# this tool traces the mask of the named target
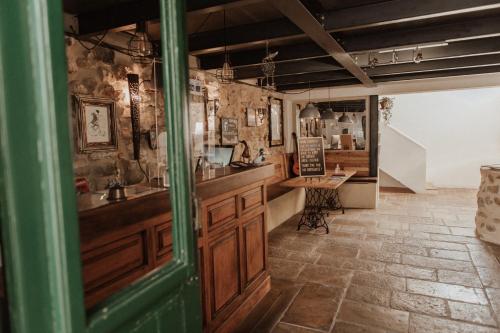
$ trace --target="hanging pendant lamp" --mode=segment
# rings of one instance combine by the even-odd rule
[[[335,115],[333,110],[331,106],[330,87],[328,87],[328,96],[329,104],[328,108],[321,113],[321,120],[328,120],[335,119]]]
[[[339,123],[351,123],[352,125],[353,121],[350,118],[346,113],[344,107],[344,111],[342,115],[338,120]]]
[[[222,68],[216,70],[216,77],[218,81],[224,84],[232,83],[234,79],[234,71],[231,66],[229,59],[229,56],[227,52],[226,28],[226,14],[224,9],[224,57],[225,59]]]
[[[320,118],[321,116],[318,108],[311,102],[310,97],[311,88],[310,87],[310,81],[309,83],[309,101],[306,105],[301,111],[300,109],[299,118],[302,119],[309,119]]]
[[[136,30],[134,36],[130,40],[128,44],[128,52],[130,56],[134,63],[148,64],[152,62],[153,46],[148,37],[146,30],[146,22],[143,21],[136,24]]]

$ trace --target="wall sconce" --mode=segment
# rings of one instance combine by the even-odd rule
[[[140,140],[141,136],[140,127],[140,106],[139,83],[139,76],[136,74],[127,74],[128,85],[130,98],[131,121],[132,127],[132,135],[133,147],[134,159],[139,161],[140,157]]]

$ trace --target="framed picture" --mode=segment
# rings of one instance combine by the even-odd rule
[[[269,126],[269,141],[270,147],[277,146],[281,146],[284,144],[283,131],[283,100],[279,99],[272,99],[270,104],[268,108]]]
[[[198,96],[203,96],[203,83],[201,80],[195,79],[189,79],[189,84],[190,94]]]
[[[258,108],[256,112],[257,124],[257,126],[259,126],[263,125],[266,114],[266,109],[264,108]]]
[[[256,109],[252,108],[246,108],[247,122],[247,126],[249,127],[253,127],[260,126],[263,124],[265,115],[265,109],[260,108]]]
[[[213,100],[214,106],[214,111],[216,115],[219,110],[220,108],[220,103],[219,99],[215,99]]]
[[[257,125],[257,117],[256,110],[253,108],[246,108],[247,122],[247,126],[250,127],[256,127]]]
[[[78,150],[81,153],[101,150],[117,150],[117,130],[116,121],[115,104],[112,99],[83,96],[74,96],[74,98],[77,114]]]
[[[222,118],[221,121],[221,144],[224,145],[234,145],[238,144],[239,141],[238,136],[238,120],[234,118]]]
[[[216,115],[216,100],[208,100],[206,104],[206,127],[207,131],[215,131]]]

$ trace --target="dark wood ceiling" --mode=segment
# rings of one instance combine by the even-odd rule
[[[188,0],[186,4],[189,47],[190,53],[198,57],[202,69],[213,69],[221,67],[224,60],[224,49],[226,45],[238,79],[257,79],[263,77],[260,64],[266,53],[266,43],[270,52],[277,51],[275,79],[278,90],[304,89],[302,88],[348,85],[373,82],[385,82],[438,77],[500,72],[500,0],[300,0],[275,1],[253,0]],[[78,15],[81,34],[91,34],[145,20],[157,20],[159,11],[157,0],[64,0],[65,11]],[[422,53],[422,61],[416,64],[413,60],[415,46],[420,46]],[[369,55],[378,59],[378,64],[373,68],[367,65]],[[399,59],[396,63],[392,62],[392,49],[403,49],[397,53]],[[312,27],[318,22],[322,25],[327,34]],[[301,11],[299,15],[290,15],[290,9]],[[226,34],[223,25],[224,9],[226,17]],[[317,22],[308,21],[302,17],[313,17]],[[370,81],[363,78],[364,73],[369,76]],[[333,50],[331,45],[341,47]]]

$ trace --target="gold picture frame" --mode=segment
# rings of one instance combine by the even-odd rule
[[[115,103],[112,99],[89,96],[74,95],[74,101],[76,110],[78,141],[77,146],[79,153],[87,153],[95,151],[107,151],[118,150]]]

